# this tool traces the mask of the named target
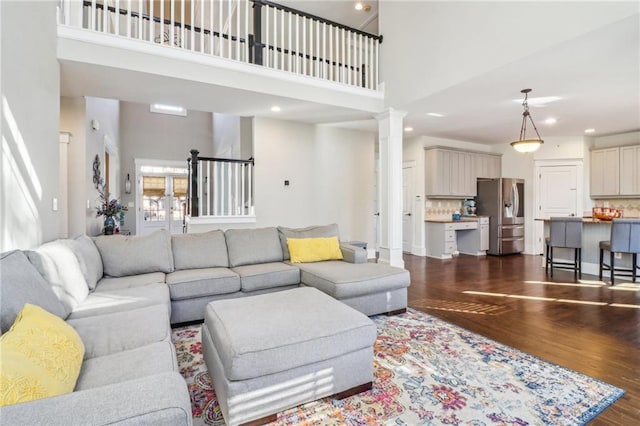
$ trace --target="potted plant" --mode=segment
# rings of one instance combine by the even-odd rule
[[[102,233],[105,235],[112,235],[115,233],[119,233],[120,225],[124,225],[124,213],[127,209],[116,199],[109,199],[105,186],[103,184],[99,190],[99,206],[96,208],[97,212],[96,217],[105,216]]]

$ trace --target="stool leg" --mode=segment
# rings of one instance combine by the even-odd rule
[[[578,248],[578,259],[579,257],[578,266],[578,272],[579,270],[578,277],[580,279],[582,279],[582,257],[581,248]]]
[[[604,250],[602,249],[600,249],[599,256],[599,280],[602,281],[603,277],[603,258]]]
[[[549,262],[549,245],[545,245],[546,248],[545,253],[545,272],[548,272]]]
[[[611,251],[610,254],[610,266],[611,282],[612,287],[614,284],[615,269],[614,262],[615,255],[613,251]]]
[[[578,248],[574,248],[574,277],[577,276],[579,271],[579,267]]]
[[[550,276],[553,277],[553,271],[554,267],[553,262],[553,246],[550,246],[550,268],[551,266]]]
[[[637,255],[638,254],[634,253],[632,255],[632,280],[635,284],[636,280],[636,271]]]

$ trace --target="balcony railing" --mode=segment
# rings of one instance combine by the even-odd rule
[[[70,0],[60,0],[60,23],[90,30],[148,42],[241,62],[256,64],[270,68],[378,91],[378,68],[379,46],[383,37],[371,34],[297,10],[265,0],[143,0],[85,0],[81,2]]]
[[[254,216],[253,177],[254,159],[245,160],[199,157],[197,150],[191,150],[191,156],[188,160],[189,169],[187,209],[187,214],[191,217],[241,217]]]

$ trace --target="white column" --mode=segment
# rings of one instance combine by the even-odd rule
[[[379,220],[380,238],[379,248],[380,254],[379,261],[390,264],[391,266],[404,267],[402,239],[402,191],[403,119],[407,112],[389,109],[377,116],[379,139],[380,168],[378,176],[379,200]]]

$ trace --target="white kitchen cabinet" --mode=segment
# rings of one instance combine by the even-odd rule
[[[590,192],[592,198],[615,196],[619,195],[620,169],[620,148],[617,147],[613,148],[600,149],[591,151],[590,176]]]
[[[462,238],[472,237],[477,234],[478,240],[480,235],[478,221],[471,221],[441,222],[426,222],[426,236],[427,256],[443,259],[449,259],[458,252],[458,245]]]
[[[474,158],[475,162],[475,178],[501,178],[501,156],[497,155],[487,154],[475,154]]]
[[[469,232],[458,232],[456,240],[457,242],[457,248],[460,253],[478,256],[481,255],[486,255],[486,252],[489,248],[489,217],[478,217],[477,226],[477,230]]]
[[[624,147],[620,147],[619,194],[625,196],[640,196],[640,146],[626,146]]]
[[[432,198],[470,198],[476,196],[477,187],[476,182],[477,177],[500,177],[501,163],[501,156],[476,153],[472,152],[434,147],[425,149],[425,196]]]

